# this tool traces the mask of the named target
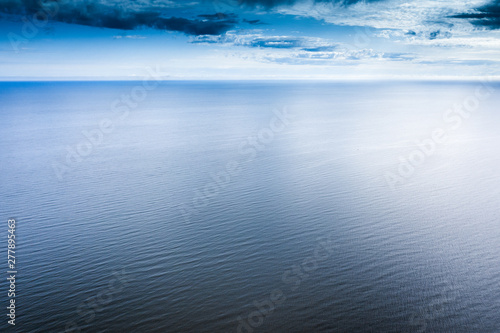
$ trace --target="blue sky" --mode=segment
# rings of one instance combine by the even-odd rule
[[[459,79],[470,79],[487,76],[500,76],[500,0],[467,0],[463,1],[437,0],[406,1],[402,0],[228,0],[204,1],[148,0],[129,1],[99,0],[0,0],[0,80],[42,79],[127,79],[140,78],[148,74],[146,67],[160,68],[166,79]]]

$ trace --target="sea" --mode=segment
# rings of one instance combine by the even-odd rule
[[[5,332],[365,332],[500,332],[500,83],[486,80],[465,82],[437,81],[202,81],[0,82],[0,205],[2,261],[0,331]],[[10,285],[7,262],[8,220],[15,220],[15,296],[8,296]],[[8,324],[10,299],[15,299],[15,326]]]

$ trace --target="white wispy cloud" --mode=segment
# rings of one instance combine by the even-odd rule
[[[279,63],[283,64],[336,65],[342,64],[349,65],[355,65],[357,62],[377,59],[383,61],[408,61],[413,60],[416,56],[410,53],[385,52],[372,49],[373,48],[353,48],[352,45],[335,42],[324,38],[301,36],[266,35],[262,32],[256,31],[252,33],[243,34],[231,31],[223,35],[217,36],[204,35],[206,36],[196,36],[191,38],[191,43],[210,44],[217,44],[221,46],[242,47],[252,48],[254,52],[248,54],[252,54],[253,59],[259,61]]]
[[[290,49],[304,48],[311,49],[323,47],[324,48],[333,48],[339,46],[339,44],[323,38],[303,36],[277,35],[266,35],[264,31],[259,29],[255,29],[247,32],[229,31],[222,35],[204,35],[191,37],[189,41],[193,43],[220,44],[222,45],[241,46],[259,48]]]
[[[143,39],[147,38],[146,36],[138,35],[117,35],[113,36],[113,39],[123,39],[121,38],[130,39]]]
[[[390,0],[366,3],[367,2],[359,2],[350,6],[344,6],[331,2],[317,2],[311,0],[299,2],[292,6],[285,6],[277,8],[278,12],[289,15],[310,17],[330,23],[339,25],[362,26],[368,26],[380,29],[416,30],[421,31],[460,24],[472,29],[471,25],[461,20],[449,18],[450,16],[467,11],[487,3],[485,0],[467,0],[463,1],[445,0],[427,0],[410,2],[406,0]]]

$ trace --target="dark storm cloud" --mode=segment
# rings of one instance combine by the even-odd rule
[[[263,21],[257,19],[255,20],[250,20],[244,19],[243,22],[246,23],[253,25],[264,25],[267,23],[261,22]]]
[[[233,28],[238,22],[236,13],[229,13],[232,9],[242,11],[246,9],[263,8],[269,9],[281,5],[291,5],[305,0],[226,0],[204,1],[205,7],[182,1],[150,0],[138,2],[122,2],[114,0],[0,0],[0,13],[23,15],[32,15],[38,13],[49,13],[52,20],[65,23],[126,30],[131,30],[142,27],[146,27],[181,32],[191,35],[217,35],[222,34]],[[173,10],[177,14],[181,8],[184,13],[196,10],[200,11],[200,8],[215,10],[216,13],[202,14],[197,16],[185,17],[186,13],[173,15]],[[344,5],[348,5],[362,1],[367,2],[383,1],[381,0],[314,0],[318,3],[330,2]],[[253,25],[266,24],[259,20],[245,20],[244,23]],[[225,7],[224,11],[216,9]]]
[[[235,24],[236,22],[237,15],[233,13],[218,13],[214,14],[206,14],[198,15],[198,17],[213,21],[218,20],[223,20],[221,19],[228,20],[233,20]]]
[[[464,13],[452,16],[454,18],[468,19],[473,24],[477,26],[484,27],[491,29],[500,29],[500,0],[493,0],[488,4],[483,6],[476,9],[472,12],[468,13]]]
[[[233,27],[236,21],[232,19],[228,20],[213,21],[209,21],[191,20],[184,18],[180,18],[173,17],[169,18],[159,18],[150,25],[148,26],[158,29],[162,29],[174,31],[183,32],[190,35],[219,35],[226,32]]]
[[[53,20],[66,23],[125,30],[130,30],[143,27],[181,32],[191,35],[218,35],[224,33],[233,27],[237,22],[235,14],[215,14],[199,15],[199,18],[165,17],[160,10],[150,9],[138,10],[126,5],[113,5],[102,2],[85,1],[53,0],[38,1],[32,0],[5,0],[0,2],[0,12],[11,14],[27,15],[48,13]]]

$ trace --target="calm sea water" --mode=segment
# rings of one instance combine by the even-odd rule
[[[500,332],[500,138],[500,84],[460,83],[337,83],[227,82],[165,82],[148,91],[139,82],[0,83],[0,212],[3,232],[1,249],[7,250],[7,218],[17,219],[16,332],[253,332]],[[3,311],[0,331],[7,329],[7,283],[3,277],[0,292]]]

